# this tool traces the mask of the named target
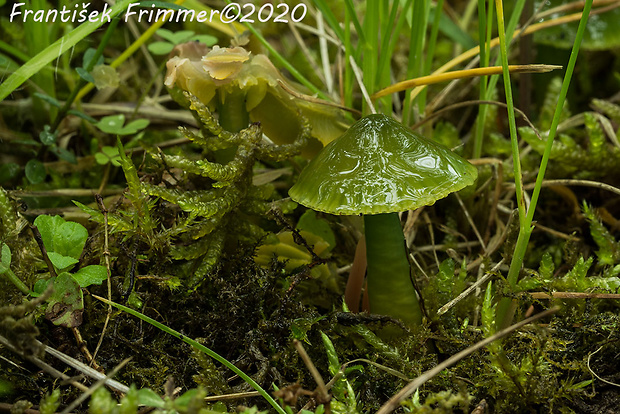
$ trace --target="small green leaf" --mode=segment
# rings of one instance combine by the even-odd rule
[[[80,111],[74,109],[70,109],[68,112],[69,114],[74,115],[78,117],[83,119],[92,124],[94,124],[98,121],[97,120],[90,116]]]
[[[77,67],[79,68],[76,68],[76,71],[80,77],[81,78],[85,81],[91,83],[95,83],[95,81],[93,77],[88,71],[81,67]]]
[[[103,117],[99,122],[95,123],[95,126],[99,128],[102,132],[113,134],[118,134],[122,129],[125,121],[125,117],[122,113],[117,115],[112,115]]]
[[[156,393],[152,390],[147,388],[143,388],[138,391],[138,396],[139,404],[147,407],[164,408],[164,402],[162,398]]]
[[[570,385],[566,388],[569,390],[578,390],[586,387],[590,385],[593,381],[594,380],[587,380],[574,384]]]
[[[200,396],[199,394],[200,390],[195,388],[187,391],[178,397],[175,401],[175,407],[180,408],[186,408]]]
[[[43,130],[39,135],[40,140],[43,145],[48,145],[46,146],[52,145],[56,143],[57,136],[57,132],[56,131],[52,132],[50,127],[49,125],[45,125]]]
[[[0,262],[6,266],[10,266],[12,257],[11,258],[11,253],[10,249],[8,245],[4,243],[2,243],[1,253],[1,257]]]
[[[55,388],[51,394],[47,393],[43,398],[39,406],[39,412],[42,414],[51,414],[56,413],[61,401],[60,400],[61,393],[59,388]]]
[[[332,341],[323,331],[320,331],[324,346],[326,350],[327,355],[329,364],[329,371],[333,378],[336,374],[340,371],[341,365],[336,351]]]
[[[57,145],[52,145],[50,148],[51,151],[57,155],[60,159],[68,162],[73,164],[77,164],[77,159],[74,153],[64,148],[56,146]]]
[[[35,96],[50,104],[55,107],[60,108],[61,106],[60,102],[56,99],[55,98],[48,95],[37,92],[35,92],[34,95]]]
[[[53,216],[47,215],[40,215],[34,220],[34,224],[38,229],[42,237],[45,247],[48,252],[55,251],[54,242],[54,236],[57,232],[60,226],[65,223],[64,219],[58,215]]]
[[[145,119],[137,119],[124,126],[125,118],[124,114],[118,114],[104,117],[98,122],[95,125],[102,131],[110,134],[125,135],[135,134],[138,131],[149,125],[149,121]]]
[[[95,159],[97,163],[101,165],[105,165],[109,163],[111,160],[108,156],[101,152],[99,152],[94,154]]]
[[[79,259],[85,244],[88,237],[88,233],[85,227],[78,223],[72,222],[66,222],[59,227],[57,232],[54,236],[54,249],[57,253],[77,259]]]
[[[47,174],[43,163],[35,159],[30,159],[27,163],[25,167],[25,174],[27,179],[33,184],[37,184],[43,182],[45,179]]]
[[[133,414],[138,412],[139,404],[139,396],[138,391],[134,383],[130,387],[129,392],[121,399],[118,412],[120,414]]]
[[[439,271],[436,276],[437,282],[437,295],[441,303],[446,303],[452,299],[452,287],[454,279],[455,265],[454,261],[451,258],[446,259],[440,264]]]
[[[195,35],[189,40],[193,41],[197,41],[206,44],[207,46],[211,46],[215,45],[218,41],[219,40],[215,37],[210,35]]]
[[[71,257],[65,256],[53,251],[48,252],[48,256],[50,260],[54,266],[57,272],[61,272],[69,270],[76,264],[80,261]]]
[[[615,265],[620,258],[620,245],[601,222],[595,211],[585,202],[583,204],[583,213],[590,225],[590,232],[593,239],[599,248],[600,249],[596,252],[599,265]]]
[[[549,252],[545,252],[542,257],[539,269],[539,273],[541,278],[546,281],[551,281],[555,267],[552,256]]]
[[[172,32],[172,31],[165,29],[160,29],[156,31],[156,34],[168,41],[174,45],[186,42],[187,41],[194,36],[194,32],[190,30],[184,30]]]
[[[481,315],[482,323],[482,328],[485,337],[489,337],[493,335],[496,331],[496,308],[497,304],[493,304],[493,297],[492,282],[490,281],[487,286],[484,297]]]
[[[102,151],[95,154],[95,159],[97,163],[103,165],[107,164],[111,162],[116,167],[120,166],[119,159],[120,161],[120,156],[118,152],[118,147],[105,146],[100,150]]]
[[[158,41],[150,44],[147,47],[150,52],[155,55],[164,55],[169,53],[173,49],[175,45],[171,43],[167,42]]]
[[[150,121],[146,119],[137,119],[127,124],[123,129],[121,135],[129,135],[134,134],[140,130],[145,128],[149,125]]]
[[[99,286],[103,281],[107,279],[107,270],[104,266],[98,265],[91,265],[82,268],[78,270],[78,272],[74,273],[73,276],[78,282],[80,286],[84,288],[94,284]]]
[[[40,279],[35,282],[35,283],[32,296],[37,297],[41,295],[47,288],[49,284],[53,282],[54,279]]]
[[[6,272],[6,271],[10,269],[11,259],[11,252],[9,246],[4,243],[2,243],[1,253],[0,264],[0,274],[2,274]]]

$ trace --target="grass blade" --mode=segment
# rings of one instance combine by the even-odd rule
[[[541,161],[538,174],[527,213],[522,218],[520,214],[520,230],[516,244],[507,279],[511,287],[515,288],[526,251],[532,229],[531,224],[541,189],[552,146],[559,122],[563,107],[571,80],[593,0],[586,0],[567,67],[560,94],[550,129],[547,137],[545,149]],[[515,306],[512,300],[508,298],[503,298],[500,302],[498,308],[498,318],[499,326],[507,326],[512,320]],[[500,6],[501,0],[496,0]],[[499,6],[497,11],[499,16],[500,10]]]
[[[0,101],[4,100],[8,95],[48,64],[70,49],[76,44],[107,22],[103,18],[94,22],[85,22],[66,35],[56,41],[32,58],[6,79],[0,86]],[[113,5],[109,16],[114,17],[124,11],[132,1],[130,0],[122,0]]]

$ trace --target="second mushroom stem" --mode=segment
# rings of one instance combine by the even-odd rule
[[[387,315],[400,319],[412,328],[419,327],[422,322],[422,313],[415,289],[411,278],[410,269],[403,233],[397,212],[388,214],[364,215],[367,258],[367,283],[370,306],[370,311],[375,314]]]

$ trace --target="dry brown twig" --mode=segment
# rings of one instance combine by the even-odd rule
[[[93,354],[92,361],[94,362],[97,354],[102,344],[105,334],[113,309],[111,303],[112,300],[111,295],[111,276],[110,261],[108,221],[108,211],[104,204],[102,196],[96,193],[95,197],[98,205],[103,215],[104,221],[104,250],[102,254],[104,256],[107,273],[107,290],[109,303],[106,317],[98,343]]]
[[[321,404],[324,404],[325,408],[325,414],[331,414],[330,404],[329,404],[331,397],[328,392],[324,381],[317,369],[308,355],[300,341],[294,339],[293,343],[297,351],[307,367],[315,381],[317,385],[317,390],[314,392],[316,400]]]

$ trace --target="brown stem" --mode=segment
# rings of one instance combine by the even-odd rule
[[[345,290],[345,303],[350,311],[354,313],[358,313],[360,308],[359,306],[361,294],[365,276],[367,263],[366,258],[366,247],[365,238],[363,235],[358,243],[347,283]]]
[[[55,271],[54,267],[47,253],[41,234],[36,226],[30,225],[31,230],[39,247],[42,254],[44,260],[47,266],[52,277],[56,277],[57,275]]]

